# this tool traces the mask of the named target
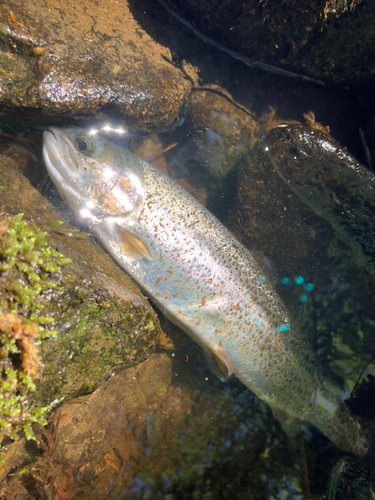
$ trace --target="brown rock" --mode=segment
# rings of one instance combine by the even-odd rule
[[[0,7],[0,54],[0,80],[2,89],[0,104],[9,108],[44,108],[50,113],[95,116],[107,105],[111,105],[119,115],[127,115],[132,123],[136,122],[138,127],[166,127],[174,121],[192,85],[187,78],[168,61],[172,58],[168,49],[154,42],[132,17],[127,2],[120,2],[100,0],[96,2],[85,0],[72,4],[67,1],[48,0],[44,2],[22,1],[13,0],[5,6]],[[35,47],[42,49],[35,55]]]

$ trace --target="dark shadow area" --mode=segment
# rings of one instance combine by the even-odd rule
[[[358,88],[352,89],[341,86],[322,86],[250,68],[243,63],[196,37],[193,32],[169,13],[161,3],[144,0],[129,0],[129,6],[134,17],[141,26],[158,43],[170,48],[173,60],[171,64],[181,67],[183,61],[198,67],[199,85],[216,84],[229,92],[234,100],[254,112],[259,117],[266,106],[271,106],[275,108],[278,116],[287,120],[297,120],[303,122],[303,114],[313,110],[318,121],[330,127],[332,136],[348,149],[361,162],[366,164],[366,156],[359,130],[364,130],[367,144],[375,143],[375,128],[372,124],[371,114],[372,110],[371,86],[366,89]]]

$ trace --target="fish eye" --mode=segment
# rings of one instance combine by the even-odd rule
[[[83,153],[87,153],[92,151],[93,149],[91,141],[86,137],[84,136],[79,136],[76,138],[75,145],[76,149],[81,152]]]

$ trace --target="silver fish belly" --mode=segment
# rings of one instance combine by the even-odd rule
[[[312,424],[340,448],[364,457],[370,447],[367,437],[341,400],[341,394],[322,374],[317,359],[299,331],[294,327],[285,306],[258,266],[254,258],[215,217],[183,189],[156,169],[131,153],[83,129],[54,129],[44,134],[44,159],[52,180],[70,207],[97,237],[121,267],[127,271],[169,319],[187,333],[206,351],[212,353],[221,372],[227,376],[233,374],[270,406],[286,426],[296,420]]]

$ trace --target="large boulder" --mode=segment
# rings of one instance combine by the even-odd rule
[[[145,32],[133,18],[125,1],[109,5],[104,0],[99,2],[81,1],[71,5],[68,1],[56,2],[49,0],[42,5],[31,1],[19,2],[15,0],[0,8],[0,106],[10,109],[36,108],[45,110],[50,114],[63,114],[73,116],[98,117],[104,108],[120,116],[126,115],[130,124],[136,123],[137,128],[164,128],[173,123],[191,87],[190,81],[170,63],[171,57],[169,49],[158,44]]]

